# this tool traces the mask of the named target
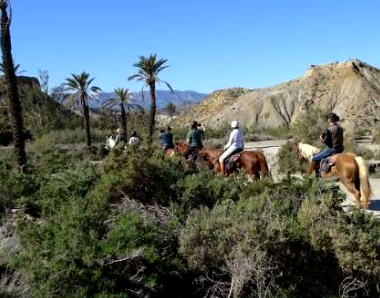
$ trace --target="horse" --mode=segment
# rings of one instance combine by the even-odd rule
[[[369,181],[369,175],[367,167],[362,157],[358,156],[353,153],[347,152],[349,153],[341,153],[336,156],[335,164],[334,164],[329,172],[321,175],[324,178],[328,178],[335,175],[339,176],[340,180],[345,187],[354,197],[358,206],[362,205],[366,209],[368,206],[370,197],[373,195]],[[320,151],[318,148],[304,143],[296,143],[296,147],[297,157],[301,163],[305,160],[311,162],[314,154]]]
[[[185,143],[181,142],[176,142],[174,148],[171,148],[165,149],[164,154],[165,157],[171,157],[175,155],[175,153],[178,153],[182,155],[185,153],[188,147]]]
[[[260,179],[260,176],[271,176],[269,171],[268,166],[265,155],[260,151],[243,151],[240,156],[237,162],[237,168],[241,168],[245,169],[250,176],[255,179]],[[206,160],[207,160],[211,168],[213,168],[216,173],[221,172],[221,168],[219,162],[219,158],[222,154],[221,150],[214,148],[208,149],[204,148],[200,151],[200,155]],[[229,175],[230,173],[226,173]]]

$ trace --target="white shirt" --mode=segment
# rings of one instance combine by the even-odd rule
[[[131,137],[129,141],[129,144],[131,144],[137,147],[141,144],[139,143],[141,143],[139,138],[137,137]]]
[[[227,149],[232,146],[236,148],[239,148],[244,149],[244,138],[243,134],[241,130],[237,128],[238,129],[233,129],[233,130],[230,135],[229,141],[225,147],[225,149]]]

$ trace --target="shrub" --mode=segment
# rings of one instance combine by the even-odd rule
[[[181,195],[179,199],[181,208],[186,216],[191,210],[204,206],[211,207],[219,201],[226,200],[231,200],[235,201],[239,199],[240,188],[238,183],[234,178],[228,177],[229,178],[215,176],[213,173],[203,171],[186,177],[178,182],[179,192]]]
[[[305,173],[307,165],[307,161],[306,161],[302,164],[301,165],[296,154],[296,151],[294,143],[290,142],[286,142],[285,144],[281,146],[277,154],[277,161],[278,169],[280,173],[289,174],[294,173],[301,172]]]
[[[291,128],[292,134],[301,140],[301,141],[306,143],[311,144],[319,145],[318,141],[320,136],[322,132],[326,127],[326,117],[328,113],[318,109],[310,108],[306,110],[306,111],[303,117],[302,117],[293,124]]]
[[[43,135],[35,141],[38,143],[43,143],[48,144],[51,146],[54,144],[70,144],[85,143],[85,133],[84,129],[79,128],[75,129],[71,129],[55,130]],[[99,142],[104,143],[109,135],[113,134],[113,132],[109,130],[91,129],[91,138],[94,143]]]
[[[235,203],[229,199],[217,204],[211,209],[204,208],[191,214],[180,236],[180,252],[186,259],[190,268],[197,272],[199,285],[204,291],[218,296],[227,294],[231,291],[235,297],[325,297],[338,292],[338,287],[344,278],[341,265],[338,261],[331,232],[343,212],[339,205],[341,196],[337,189],[331,189],[314,180],[306,180],[302,182],[295,180],[286,180],[281,183],[268,185],[266,191],[254,193],[250,196],[245,192],[246,198]],[[345,247],[350,248],[348,242]]]
[[[86,194],[80,190],[73,192],[70,200],[65,200],[60,203],[60,207],[40,224],[29,221],[20,222],[19,227],[23,250],[14,265],[28,276],[28,283],[31,297],[164,297],[178,297],[183,289],[181,276],[182,266],[176,256],[176,244],[173,240],[172,229],[166,225],[162,227],[156,226],[146,218],[141,217],[133,212],[118,212],[110,208],[109,195],[113,186],[112,179],[108,177],[102,179],[94,190]]]

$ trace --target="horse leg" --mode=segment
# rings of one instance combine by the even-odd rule
[[[344,178],[340,180],[346,188],[354,197],[356,201],[358,207],[360,207],[360,190],[358,191],[355,186],[355,183],[346,178]]]

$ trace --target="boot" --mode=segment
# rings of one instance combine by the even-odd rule
[[[318,167],[318,163],[314,161],[313,160],[310,164],[306,174],[306,177],[308,177],[314,172],[312,171],[316,171]]]

